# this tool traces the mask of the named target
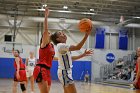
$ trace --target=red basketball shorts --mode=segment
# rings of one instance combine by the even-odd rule
[[[50,69],[48,69],[38,66],[37,65],[34,69],[33,76],[34,74],[34,79],[35,79],[37,83],[41,82],[42,80],[47,81],[49,86],[51,85],[51,78]]]

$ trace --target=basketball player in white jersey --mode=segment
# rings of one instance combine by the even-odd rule
[[[68,45],[66,44],[67,38],[67,37],[64,32],[60,32],[62,31],[58,32],[54,32],[56,33],[52,34],[51,39],[55,45],[57,45],[58,61],[58,77],[60,81],[63,85],[64,91],[64,93],[77,93],[74,82],[72,76],[72,70],[73,64],[72,66],[72,61],[83,57],[87,55],[88,54],[92,54],[93,51],[92,50],[88,50],[87,52],[87,50],[82,54],[78,56],[72,57],[70,51],[73,51],[80,50],[84,44],[88,37],[90,33],[91,32],[86,32],[84,38],[76,45]]]
[[[26,65],[27,77],[29,81],[30,79],[31,85],[31,93],[34,93],[34,79],[33,74],[34,68],[36,64],[36,59],[34,55],[34,51],[33,53],[31,50],[30,55],[26,60]]]

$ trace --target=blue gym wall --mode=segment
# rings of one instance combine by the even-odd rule
[[[74,61],[73,64],[73,76],[74,80],[83,80],[84,78],[85,72],[88,71],[91,77],[91,61]],[[13,65],[14,61],[14,58],[0,58],[0,78],[13,78],[13,77],[15,70]],[[57,74],[58,63],[57,61],[53,61],[53,65],[51,71],[52,76],[51,74],[53,80],[57,80],[58,79]],[[25,62],[25,59],[22,60]]]

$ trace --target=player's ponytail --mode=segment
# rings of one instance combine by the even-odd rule
[[[60,43],[57,39],[57,34],[59,33],[56,32],[52,34],[51,37],[52,42],[56,45],[59,43]]]
[[[15,51],[19,52],[17,53],[20,54],[20,51],[18,50],[13,50]]]

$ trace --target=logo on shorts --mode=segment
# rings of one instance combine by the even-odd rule
[[[32,63],[30,63],[30,66],[34,66],[34,64]]]
[[[106,58],[107,62],[112,63],[115,59],[115,55],[112,53],[108,53],[106,56]]]

